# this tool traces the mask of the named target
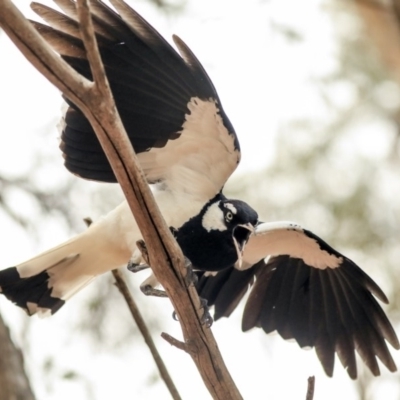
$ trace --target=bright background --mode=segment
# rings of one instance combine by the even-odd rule
[[[129,1],[167,39],[175,32],[190,46],[210,75],[239,137],[242,150],[242,161],[228,188],[232,193],[252,202],[266,219],[292,219],[315,231],[366,269],[396,304],[393,276],[398,278],[399,200],[399,149],[396,117],[400,103],[399,88],[379,60],[379,53],[366,45],[362,22],[353,8],[347,8],[340,1],[256,0],[188,0],[183,7],[166,12],[145,1]],[[94,220],[121,200],[119,188],[81,181],[69,175],[61,163],[56,125],[61,116],[62,96],[22,57],[3,32],[0,36],[0,174],[0,211],[1,265],[6,267],[20,262],[84,229],[83,217],[91,216]],[[38,399],[141,399],[170,398],[158,377],[148,351],[132,324],[124,303],[110,283],[112,278],[104,276],[69,302],[56,316],[45,320],[29,319],[4,299],[0,299],[0,309],[11,328],[15,341],[23,347],[28,372]],[[237,310],[231,318],[218,321],[212,328],[228,367],[245,399],[304,399],[309,375],[316,375],[316,399],[379,399],[392,400],[400,398],[399,374],[384,373],[381,378],[372,378],[368,372],[362,372],[362,382],[354,385],[338,362],[333,380],[325,376],[314,352],[301,350],[297,345],[256,330],[245,334],[240,331],[241,310]],[[206,400],[209,396],[190,358],[157,337],[163,331],[181,338],[179,324],[171,319],[172,309],[167,300],[146,298],[134,289],[141,307],[149,318],[158,346],[183,398]],[[27,17],[34,18],[26,0],[15,0],[16,4]],[[146,275],[129,276],[135,289]],[[398,311],[394,309],[393,319],[398,321]],[[400,356],[393,351],[399,365]]]

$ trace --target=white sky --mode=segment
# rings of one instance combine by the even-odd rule
[[[237,173],[256,170],[268,164],[273,156],[274,136],[281,124],[290,119],[318,114],[321,109],[308,77],[323,75],[335,69],[337,65],[333,26],[322,1],[262,0],[209,0],[197,1],[191,0],[182,15],[167,17],[145,2],[129,2],[167,39],[175,32],[187,43],[201,61],[213,80],[225,109],[239,136],[242,149],[242,161]],[[70,321],[79,311],[79,302],[86,296],[83,292],[52,319],[34,321],[31,345],[32,357],[26,361],[33,377],[38,399],[85,399],[86,395],[81,386],[67,381],[63,384],[57,383],[50,394],[46,392],[41,367],[46,355],[56,356],[60,368],[74,368],[93,381],[96,400],[169,398],[162,383],[146,388],[148,373],[152,366],[145,346],[136,346],[114,356],[99,349],[96,355],[86,340],[80,340],[76,333],[71,341],[65,333]],[[315,399],[358,399],[352,383],[337,361],[334,380],[326,378],[320,367],[314,351],[301,351],[295,343],[287,343],[279,338],[274,339],[257,330],[244,334],[240,330],[240,315],[236,313],[231,318],[214,324],[213,330],[228,366],[245,399],[300,399],[305,397],[307,377],[316,374],[317,382]],[[61,99],[58,92],[28,64],[3,34],[0,38],[0,169],[11,174],[29,173],[31,156],[38,147],[48,147],[50,153],[58,152],[58,135],[55,129],[52,137],[42,138],[41,132],[56,124],[61,108]],[[159,347],[184,399],[205,399],[209,398],[189,357],[159,339]],[[6,230],[0,229],[1,243],[6,244],[2,252],[2,260],[11,264],[34,254],[36,243],[30,241],[20,229]],[[160,318],[163,329],[180,338],[179,326],[171,320],[171,306],[160,307],[164,300],[147,298],[142,301],[162,314]],[[299,30],[305,40],[299,44],[292,45],[270,27],[272,23],[286,25]],[[24,322],[18,309],[1,300],[1,308],[17,332]],[[67,234],[54,225],[55,232],[43,231],[43,248],[55,243]],[[68,179],[61,162],[48,173],[48,180]],[[399,398],[399,394],[388,387],[380,392],[388,400]],[[13,1],[27,16],[32,17],[26,0]],[[381,378],[375,381],[384,386],[385,378]]]

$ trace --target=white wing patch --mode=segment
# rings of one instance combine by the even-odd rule
[[[214,99],[202,100],[194,96],[188,104],[189,113],[185,117],[179,137],[170,141],[162,148],[153,148],[146,152],[138,154],[138,158],[147,178],[151,181],[164,181],[170,191],[192,195],[196,199],[209,200],[219,192],[240,161],[240,152],[235,146],[235,134],[227,131],[219,112],[219,107]]]
[[[209,232],[212,230],[217,230],[221,231],[228,230],[224,222],[224,215],[222,211],[219,206],[219,200],[218,202],[211,204],[207,209],[202,219],[202,226]]]
[[[312,267],[323,270],[327,268],[336,268],[341,265],[343,258],[330,253],[322,249],[316,240],[306,235],[303,230],[299,225],[289,222],[276,222],[272,223],[264,223],[259,225],[256,229],[256,233],[251,237],[244,250],[242,269],[247,269],[262,259],[271,256],[287,255],[294,258],[302,259],[304,263]]]

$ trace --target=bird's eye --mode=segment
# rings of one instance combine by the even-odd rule
[[[233,215],[229,210],[226,214],[226,219],[228,222],[232,220],[233,219]]]

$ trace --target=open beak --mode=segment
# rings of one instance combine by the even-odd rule
[[[247,224],[239,225],[234,228],[233,233],[233,237],[237,250],[238,259],[235,265],[235,269],[241,269],[242,260],[242,256],[244,248],[250,237],[254,233],[255,229],[254,226],[250,223]]]
[[[253,234],[255,230],[253,225],[250,223],[247,224],[239,225],[234,228],[233,235],[234,238],[241,253],[243,250],[245,245],[249,239],[249,237]]]

